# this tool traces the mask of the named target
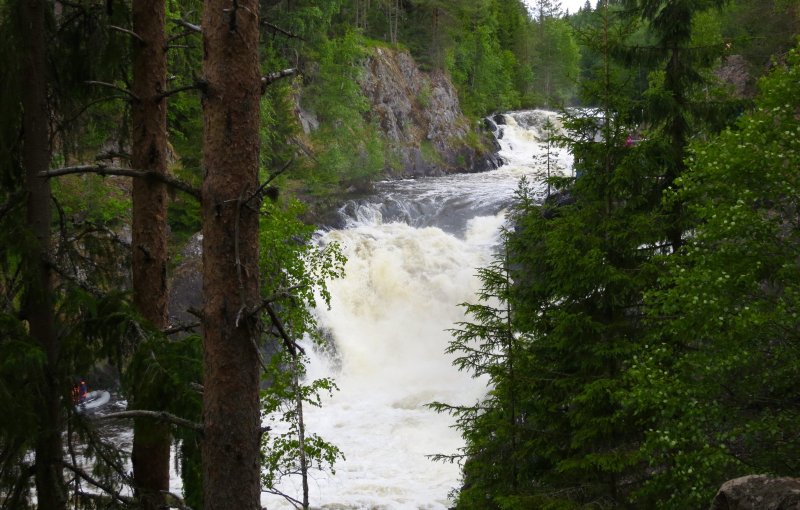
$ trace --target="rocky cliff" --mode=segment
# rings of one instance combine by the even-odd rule
[[[457,92],[445,74],[439,71],[428,73],[421,72],[413,59],[408,53],[385,48],[375,48],[366,60],[360,85],[371,106],[369,116],[382,130],[399,161],[395,168],[386,168],[390,176],[401,177],[431,175],[440,175],[445,173],[482,171],[497,167],[500,161],[494,153],[499,149],[493,137],[480,131],[465,118],[460,109]]]

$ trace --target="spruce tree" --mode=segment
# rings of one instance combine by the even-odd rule
[[[258,177],[259,161],[259,105],[261,94],[261,77],[259,71],[259,7],[257,2],[249,0],[232,4],[219,0],[205,0],[203,14],[204,66],[205,94],[203,100],[204,123],[203,146],[204,167],[202,216],[203,220],[203,345],[204,371],[202,459],[203,463],[204,507],[209,510],[233,509],[250,510],[260,509],[260,457],[259,354],[257,346],[260,328],[255,311],[259,305],[258,211],[260,202]]]
[[[132,6],[134,58],[132,91],[136,98],[132,106],[132,154],[131,165],[136,169],[166,174],[167,170],[166,80],[167,70],[167,52],[165,32],[165,0],[134,0]],[[165,184],[156,180],[139,178],[133,180],[132,201],[132,261],[131,274],[134,303],[144,319],[156,330],[165,330],[168,324],[167,293],[167,193]],[[139,418],[135,421],[132,453],[132,460],[135,484],[143,509],[152,510],[163,506],[169,486],[170,435],[168,424]],[[141,395],[133,394],[133,407],[143,409],[159,409],[165,402],[148,401]]]

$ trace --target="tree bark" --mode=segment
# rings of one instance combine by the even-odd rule
[[[134,53],[132,94],[135,98],[132,110],[132,167],[163,175],[167,173],[166,154],[167,148],[166,115],[167,101],[163,94],[166,88],[165,0],[134,0],[132,6],[133,30],[137,37],[133,41]],[[157,179],[136,178],[132,182],[132,279],[134,304],[144,318],[159,330],[165,329],[168,321],[166,264],[167,260],[167,194],[165,184]],[[142,418],[135,420],[132,456],[135,489],[144,510],[154,510],[165,507],[165,494],[169,489],[170,433],[169,424]],[[163,403],[148,401],[140,395],[133,395],[132,403],[135,409],[161,410]]]
[[[204,78],[208,86],[203,102],[204,116],[203,247],[203,286],[204,300],[203,323],[204,375],[203,413],[204,439],[202,445],[205,510],[231,509],[260,510],[260,468],[259,357],[256,351],[259,329],[257,318],[247,311],[258,307],[258,203],[243,204],[258,189],[260,77],[258,59],[258,2],[254,0],[205,0],[203,17],[204,51]]]
[[[26,85],[23,94],[23,132],[24,138],[22,160],[26,175],[27,209],[27,224],[33,238],[29,246],[26,264],[26,289],[23,306],[23,314],[29,324],[30,335],[40,346],[46,358],[44,375],[39,392],[39,426],[35,448],[36,469],[35,473],[38,507],[43,510],[61,510],[66,508],[66,493],[63,481],[61,428],[63,421],[60,399],[61,393],[57,367],[59,362],[60,347],[55,327],[52,296],[53,290],[53,277],[47,260],[51,243],[51,194],[48,180],[38,174],[47,170],[51,154],[49,135],[49,110],[47,102],[47,82],[45,33],[46,1],[42,0],[27,0],[22,6],[22,24],[25,35],[24,78]]]

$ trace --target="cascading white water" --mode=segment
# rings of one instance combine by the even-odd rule
[[[463,443],[450,415],[438,415],[424,405],[430,402],[473,403],[487,391],[486,382],[457,371],[444,351],[451,337],[447,330],[465,318],[458,303],[473,302],[481,282],[475,277],[476,269],[490,261],[504,218],[503,208],[509,204],[520,177],[541,171],[534,158],[542,153],[541,130],[546,118],[561,127],[554,113],[542,111],[506,113],[500,142],[506,165],[491,172],[379,183],[375,196],[345,205],[343,212],[348,215],[346,228],[322,233],[320,242],[339,242],[348,258],[345,279],[329,283],[332,296],[331,310],[317,310],[320,325],[329,330],[336,344],[337,361],[313,354],[308,377],[333,377],[341,389],[320,408],[306,408],[305,427],[341,448],[347,459],[336,464],[336,474],[312,472],[309,482],[312,508],[339,509],[447,509],[450,505],[448,493],[459,485],[458,465],[433,462],[426,455],[456,452]],[[284,481],[279,490],[301,500],[300,479]],[[294,508],[278,496],[265,496],[262,501],[269,509]],[[561,170],[570,169],[571,161],[565,150],[555,153]]]

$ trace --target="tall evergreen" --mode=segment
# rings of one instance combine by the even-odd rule
[[[166,13],[164,0],[133,0],[132,9],[134,58],[132,93],[136,96],[132,106],[132,167],[164,175],[167,171],[167,107],[166,90],[167,68],[167,42],[165,34]],[[134,303],[140,314],[157,330],[163,330],[168,326],[167,291],[167,192],[165,183],[153,179],[138,179],[132,182],[132,231],[131,275]],[[136,489],[144,510],[154,510],[163,506],[169,486],[170,434],[168,424],[147,419],[137,419],[135,423],[131,458]],[[143,395],[134,394],[132,401],[134,408],[159,410],[163,402],[147,401]]]
[[[661,140],[653,148],[659,154],[653,154],[649,160],[654,174],[659,176],[662,189],[670,188],[676,179],[684,173],[689,137],[706,130],[720,111],[719,107],[706,96],[698,94],[701,85],[708,85],[707,75],[702,72],[720,58],[724,44],[693,45],[693,35],[697,14],[712,9],[718,9],[724,4],[724,0],[704,0],[696,2],[664,0],[626,0],[630,15],[639,17],[646,22],[652,44],[629,49],[627,57],[654,70],[650,77],[650,86],[646,94],[645,121],[648,126],[648,137]],[[666,237],[675,252],[682,246],[685,226],[681,205],[674,202],[664,213]]]
[[[40,175],[48,169],[51,155],[51,141],[48,127],[50,112],[47,97],[48,81],[46,45],[46,21],[50,14],[46,0],[22,1],[20,22],[25,33],[23,76],[25,86],[22,97],[23,121],[23,145],[21,162],[24,169],[27,212],[27,226],[29,230],[28,251],[25,255],[25,274],[26,288],[22,313],[28,325],[30,334],[41,350],[44,357],[44,371],[38,383],[38,409],[39,420],[35,450],[35,475],[38,506],[44,510],[65,510],[67,501],[61,459],[63,455],[62,430],[64,419],[61,403],[62,389],[58,369],[60,362],[61,348],[55,324],[53,292],[54,286],[50,260],[51,248],[51,193],[49,181]]]
[[[259,306],[258,212],[260,201],[258,177],[259,163],[259,123],[261,80],[258,57],[259,27],[258,3],[251,0],[231,4],[221,0],[205,0],[203,13],[204,75],[206,86],[203,108],[204,115],[203,154],[204,167],[202,216],[203,220],[203,346],[204,372],[202,457],[203,461],[204,508],[211,510],[234,508],[252,510],[260,508],[260,457],[259,354],[257,345],[260,329],[256,311]]]

